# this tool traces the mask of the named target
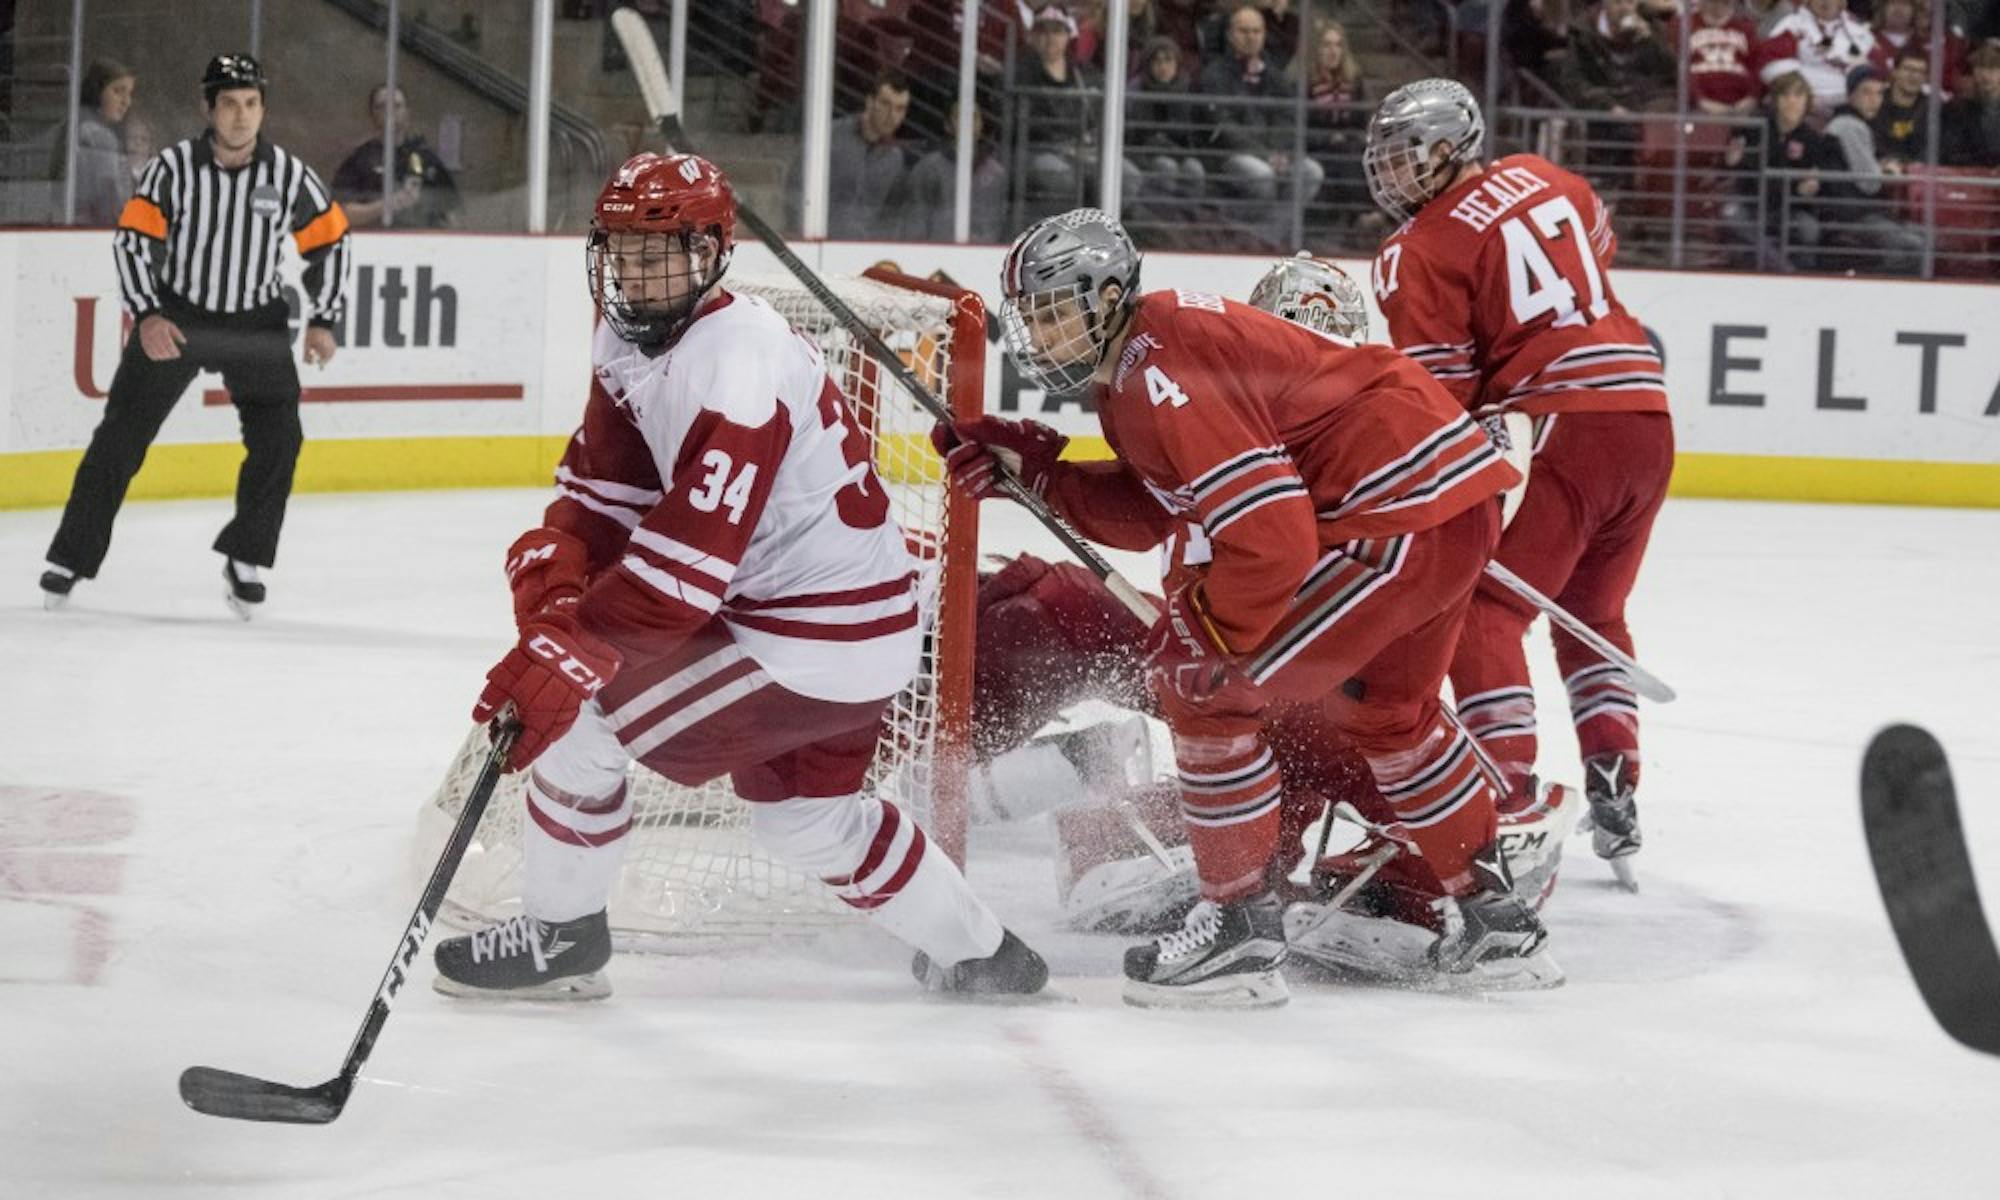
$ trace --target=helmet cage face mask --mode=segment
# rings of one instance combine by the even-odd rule
[[[1003,331],[1009,353],[1024,375],[1047,390],[1064,393],[1081,388],[1094,374],[1107,343],[1100,297],[1086,290],[1079,282],[1003,299],[1001,310]],[[1053,345],[1042,344],[1043,331],[1050,331],[1057,337]]]
[[[728,258],[715,231],[614,231],[594,227],[588,242],[587,271],[592,297],[601,316],[623,340],[648,350],[664,347],[686,329],[703,299],[724,274]]]
[[[1304,255],[1275,264],[1253,289],[1248,303],[1293,323],[1352,342],[1365,342],[1368,338],[1368,320],[1364,296],[1358,283],[1337,266]]]
[[[1470,92],[1453,80],[1427,79],[1405,85],[1390,94],[1370,120],[1363,155],[1363,171],[1372,199],[1380,208],[1400,221],[1408,220],[1449,183],[1459,168],[1480,155],[1485,135],[1484,120]],[[1449,144],[1450,152],[1442,161],[1433,161],[1434,147],[1441,143]]]
[[[1090,381],[1124,319],[1137,303],[1141,256],[1120,223],[1101,210],[1081,208],[1043,219],[1021,234],[1007,253],[1002,268],[1002,328],[1009,355],[1027,379],[1055,393],[1077,391]],[[1107,305],[1103,289],[1118,284],[1119,298]]]

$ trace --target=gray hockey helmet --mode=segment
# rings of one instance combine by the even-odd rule
[[[1372,197],[1379,207],[1399,220],[1407,220],[1447,184],[1461,165],[1478,160],[1483,150],[1485,124],[1476,100],[1465,86],[1451,79],[1427,78],[1398,87],[1387,96],[1369,122],[1362,166]],[[1440,164],[1432,163],[1433,148],[1441,143],[1451,146],[1450,156]]]
[[[1359,284],[1336,264],[1301,250],[1296,256],[1274,262],[1249,295],[1250,304],[1301,326],[1357,343],[1367,341],[1369,333],[1365,297]]]
[[[1043,219],[1022,232],[1009,250],[1002,267],[1002,327],[1010,356],[1025,375],[1050,391],[1071,391],[1084,386],[1102,360],[1106,348],[1136,301],[1142,257],[1119,222],[1099,209],[1081,208]],[[1123,291],[1116,303],[1106,306],[1100,292],[1109,283],[1118,283]]]

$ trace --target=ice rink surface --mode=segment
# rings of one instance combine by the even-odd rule
[[[546,498],[527,490],[296,498],[267,612],[247,626],[226,612],[212,539],[227,505],[210,501],[131,505],[102,578],[80,586],[68,612],[44,614],[34,584],[54,512],[0,515],[0,1197],[1145,1197],[1795,1197],[1993,1194],[2000,1063],[1958,1048],[1934,1026],[1902,967],[1869,870],[1855,794],[1865,739],[1892,719],[1928,724],[1951,753],[1976,863],[2000,892],[2000,513],[1680,501],[1666,507],[1631,616],[1643,660],[1681,691],[1678,703],[1645,707],[1643,894],[1619,893],[1579,837],[1547,913],[1566,988],[1482,999],[1296,983],[1289,1007],[1253,1014],[1157,1014],[1118,1001],[1119,938],[1057,933],[1046,823],[974,832],[971,876],[1011,924],[1047,954],[1069,1003],[981,1008],[921,997],[898,946],[866,929],[722,958],[620,957],[611,1001],[573,1008],[472,1006],[432,994],[427,954],[340,1121],[324,1129],[239,1124],[193,1115],[174,1093],[180,1069],[198,1062],[309,1085],[333,1074],[417,893],[406,865],[417,813],[458,745],[483,672],[511,640],[501,552]],[[1576,779],[1574,744],[1545,642],[1536,651],[1546,774]],[[988,549],[1049,548],[1018,514],[988,505]]]

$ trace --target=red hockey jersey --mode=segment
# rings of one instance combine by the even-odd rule
[[[1515,155],[1498,160],[1477,176],[1435,197],[1384,243],[1373,264],[1372,283],[1392,340],[1479,415],[1509,409],[1533,415],[1565,411],[1667,411],[1663,364],[1638,321],[1619,303],[1607,274],[1617,246],[1607,212],[1589,183],[1535,155]]]
[[[1422,530],[1442,523],[1520,480],[1461,406],[1411,361],[1383,346],[1352,345],[1216,295],[1162,290],[1140,297],[1111,383],[1098,394],[1099,415],[1117,462],[1075,465],[1050,481],[1048,498],[1088,535],[1113,545],[1144,549],[1163,542],[1179,517],[1196,524],[1212,555],[1205,589],[1211,617],[1232,651],[1246,652],[1264,640],[1325,554],[1350,542]]]

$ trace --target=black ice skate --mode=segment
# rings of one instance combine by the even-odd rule
[[[1619,754],[1593,756],[1584,761],[1586,794],[1590,809],[1593,848],[1597,856],[1608,861],[1621,884],[1629,891],[1638,891],[1636,877],[1628,860],[1641,849],[1642,838],[1637,816],[1633,770],[1626,755]]]
[[[1430,953],[1439,986],[1449,989],[1504,990],[1554,987],[1564,981],[1561,970],[1546,953],[1547,932],[1534,911],[1515,894],[1508,867],[1495,842],[1475,855],[1470,868],[1483,889],[1456,899],[1447,897],[1439,902],[1443,928]]]
[[[66,569],[52,566],[41,575],[39,584],[43,594],[43,602],[46,610],[56,610],[65,605],[77,580],[75,575]]]
[[[1274,892],[1226,905],[1204,900],[1191,909],[1182,927],[1149,943],[1126,950],[1124,1001],[1138,1007],[1249,1008],[1277,1006],[1286,1002],[1290,996],[1280,970],[1287,954],[1282,907]]]
[[[251,620],[255,607],[265,602],[267,594],[266,586],[258,578],[257,567],[226,558],[223,573],[228,589],[224,600],[242,620]]]
[[[1003,931],[1003,940],[994,953],[984,958],[965,960],[946,967],[938,967],[921,951],[916,954],[912,966],[913,974],[926,991],[971,996],[1026,996],[1040,992],[1047,983],[1048,969],[1042,957],[1010,931]]]
[[[598,999],[610,995],[610,983],[598,973],[610,958],[612,947],[606,914],[602,911],[562,924],[542,921],[524,914],[439,944],[434,956],[438,973],[433,986],[442,994],[479,999],[572,1000]]]

